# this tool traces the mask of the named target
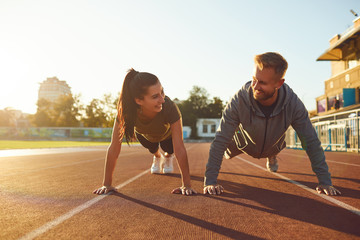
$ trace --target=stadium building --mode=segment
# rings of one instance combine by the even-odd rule
[[[316,110],[309,113],[313,125],[325,151],[348,151],[360,153],[360,52],[360,16],[353,21],[353,26],[347,29],[344,33],[335,35],[330,41],[330,46],[322,55],[318,57],[317,61],[331,61],[331,77],[325,81],[325,94],[316,98]],[[286,135],[287,148],[302,148],[301,143],[295,131],[290,127]]]
[[[40,86],[38,94],[38,99],[45,99],[49,101],[53,102],[57,100],[59,96],[64,95],[71,94],[71,90],[69,86],[66,82],[67,81],[61,81],[56,77],[51,77],[53,78],[48,78],[40,84]]]
[[[360,90],[360,16],[353,21],[354,24],[343,33],[341,34],[337,34],[332,38],[330,40],[330,46],[322,55],[318,57],[317,61],[331,61],[331,77],[325,81],[325,94],[316,98],[317,114],[320,116],[336,112],[349,110],[360,107],[359,100]]]

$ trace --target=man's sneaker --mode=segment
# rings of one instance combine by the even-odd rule
[[[272,156],[274,157],[267,158],[267,161],[266,166],[268,170],[268,171],[273,172],[277,172],[278,168],[278,162],[276,158],[276,156]]]
[[[151,174],[158,173],[162,172],[160,171],[160,169],[161,171],[160,166],[161,163],[163,158],[162,154],[160,158],[158,158],[154,156],[153,158],[153,162],[151,168]]]
[[[172,155],[169,157],[165,157],[164,156],[163,161],[162,168],[163,166],[162,172],[165,174],[174,172],[173,171],[173,164],[174,154],[170,154]]]

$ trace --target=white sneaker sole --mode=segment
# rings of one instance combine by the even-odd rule
[[[160,169],[151,169],[151,174],[159,174],[161,172]]]
[[[164,168],[162,172],[165,174],[172,173],[173,173],[173,168]]]
[[[167,160],[170,161],[171,164],[166,164],[169,165],[165,167],[165,161],[166,161],[164,157],[163,160],[161,167],[162,165],[162,173],[164,174],[173,173],[173,165],[174,157],[169,157],[171,158]]]

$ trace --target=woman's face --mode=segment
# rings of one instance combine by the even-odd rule
[[[137,104],[141,106],[142,108],[143,113],[149,113],[160,112],[162,109],[162,104],[166,101],[164,100],[165,96],[164,91],[162,86],[159,81],[158,83],[149,87],[148,86],[147,94],[141,99],[136,98],[135,100]]]

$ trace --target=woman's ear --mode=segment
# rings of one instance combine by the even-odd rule
[[[141,106],[143,102],[143,100],[138,98],[135,98],[136,105],[137,104]]]

